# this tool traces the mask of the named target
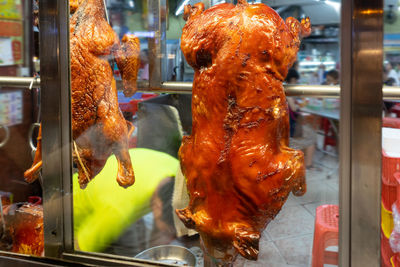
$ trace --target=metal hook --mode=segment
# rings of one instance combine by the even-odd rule
[[[106,0],[103,0],[103,4],[105,12],[105,16],[108,23],[109,24],[110,24],[110,20],[109,19],[107,7],[106,2]]]
[[[29,86],[29,90],[32,90],[34,82],[37,80],[38,76],[36,74],[32,79],[32,80]]]
[[[32,151],[32,155],[33,159],[36,151],[36,145],[35,147],[34,142],[33,133],[35,128],[40,127],[40,123],[33,123],[30,127],[28,134],[28,138],[30,147]]]
[[[0,217],[2,224],[2,234],[0,237],[1,238],[3,234],[4,235],[6,231],[6,228],[4,216],[4,212],[1,196],[0,197]]]
[[[10,136],[9,129],[6,125],[0,125],[0,129],[3,128],[5,132],[5,137],[3,141],[1,142],[0,143],[0,148],[4,146],[5,146],[8,141]]]

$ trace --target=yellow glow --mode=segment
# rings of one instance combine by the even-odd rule
[[[368,9],[366,10],[362,10],[358,12],[359,14],[366,15],[381,14],[383,14],[383,10],[381,9]]]

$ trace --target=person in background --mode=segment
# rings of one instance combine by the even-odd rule
[[[149,242],[149,247],[171,244],[169,245],[177,245],[184,246],[188,248],[196,247],[200,247],[200,239],[198,233],[189,235],[179,235],[174,222],[175,210],[172,203],[172,200],[174,196],[174,191],[178,188],[174,188],[176,179],[184,179],[181,169],[179,170],[174,177],[169,177],[160,182],[153,195],[151,203],[153,213],[154,223]]]
[[[155,228],[154,226],[151,234],[150,242],[151,246],[156,246],[170,243],[170,242],[176,238],[176,232],[174,226],[173,215],[172,200],[174,187],[175,177],[168,177],[161,182],[158,186],[153,195],[151,202],[152,212],[153,210],[154,222],[156,226]]]
[[[140,67],[138,73],[138,80],[149,80],[149,60],[148,49],[142,49],[140,53]]]
[[[321,84],[319,82],[318,73],[319,72],[315,71],[311,73],[308,79],[308,84],[313,85],[317,85]]]
[[[388,72],[386,68],[385,67],[384,65],[383,70],[383,84],[389,86],[394,86],[396,81],[395,80],[393,77],[388,77]]]
[[[390,86],[394,86],[395,82],[395,81],[392,77],[388,77],[388,73],[384,65],[383,70],[383,85]],[[397,103],[390,101],[385,101],[384,99],[383,103],[384,115],[386,116],[390,116],[390,112],[391,108]]]
[[[387,75],[387,79],[392,78],[394,81],[394,86],[398,86],[400,85],[399,78],[396,71],[393,68],[391,63],[389,61],[385,66],[385,71]]]
[[[146,229],[144,223],[139,220],[145,215],[154,210],[154,195],[166,181],[170,181],[175,175],[179,167],[179,160],[165,153],[154,150],[141,148],[129,149],[135,175],[135,184],[125,189],[119,186],[115,179],[117,174],[118,164],[115,156],[111,156],[107,161],[103,169],[88,185],[85,189],[80,189],[76,173],[73,177],[73,204],[75,248],[81,250],[89,252],[104,252],[127,256],[133,256],[147,248],[147,241],[144,233]],[[163,225],[156,223],[155,227],[159,226],[164,230]]]
[[[305,123],[301,114],[300,109],[301,105],[303,105],[307,102],[303,101],[300,105],[294,97],[287,97],[287,100],[289,109],[290,131],[290,145],[297,149],[301,149],[304,153],[305,162],[306,168],[313,168],[313,158],[315,150],[316,134],[313,128],[309,123]],[[287,84],[297,84],[300,76],[295,68],[290,68],[288,74],[285,80]]]
[[[322,62],[318,67],[317,74],[318,72],[318,82],[319,80],[318,84],[323,84],[325,80],[326,76],[326,68],[324,64]]]
[[[289,70],[287,75],[285,79],[285,82],[288,84],[297,84],[300,78],[300,77],[299,73],[297,69],[298,69],[298,63],[297,60]]]
[[[397,63],[395,67],[395,70],[398,76],[399,81],[400,83],[400,63]]]
[[[324,84],[327,85],[338,85],[339,83],[339,72],[337,70],[333,69],[326,73],[326,80]]]
[[[287,97],[287,101],[289,109],[290,129],[290,137],[294,137],[296,128],[296,123],[298,116],[298,111],[299,107],[296,103],[295,98],[291,97]],[[285,82],[288,84],[297,84],[300,77],[300,76],[296,69],[292,67],[293,68],[290,68],[286,77]]]

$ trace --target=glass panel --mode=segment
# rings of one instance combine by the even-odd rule
[[[118,101],[125,118],[133,123],[135,130],[125,141],[130,126],[126,127],[117,110],[100,115],[98,108],[95,121],[81,131],[73,128],[74,143],[73,148],[75,166],[78,171],[73,178],[74,200],[74,230],[75,248],[89,252],[100,252],[180,264],[183,259],[191,266],[193,258],[199,265],[212,266],[217,258],[235,256],[240,252],[250,260],[238,256],[233,266],[292,266],[310,266],[313,255],[323,260],[325,254],[329,264],[337,263],[338,181],[337,130],[339,126],[339,101],[335,99],[321,99],[297,96],[288,99],[293,105],[290,114],[292,131],[286,122],[289,118],[280,83],[286,70],[259,74],[266,80],[255,76],[252,68],[248,73],[261,90],[275,87],[277,97],[283,104],[278,106],[278,116],[282,124],[271,124],[263,117],[257,122],[255,105],[271,111],[273,103],[267,92],[247,105],[244,100],[231,96],[211,98],[213,89],[218,83],[210,77],[210,96],[192,104],[196,111],[192,124],[191,95],[155,95],[137,94],[133,97],[123,97],[122,82],[118,83]],[[340,2],[326,1],[311,1],[298,6],[282,1],[265,1],[284,18],[290,16],[300,19],[305,15],[311,17],[312,35],[302,41],[298,55],[298,65],[290,71],[299,77],[294,84],[338,84],[339,52],[338,34]],[[192,81],[201,75],[189,65],[180,49],[182,29],[185,24],[183,18],[184,4],[194,5],[197,1],[171,1],[161,10],[167,13],[166,53],[162,55],[164,76],[170,81]],[[147,24],[152,15],[148,13],[147,1],[107,1],[108,13],[113,29],[121,39],[124,33],[132,33],[141,38],[141,69],[138,77],[146,80],[147,39],[164,34],[147,30]],[[303,196],[294,197],[291,190],[301,194],[301,166],[298,174],[287,180],[295,168],[291,162],[298,161],[292,150],[287,150],[285,135],[291,133],[290,147],[304,151],[307,191]],[[177,159],[179,150],[184,135],[193,134],[191,126],[202,124],[202,128],[197,130],[200,150],[181,152],[181,158],[186,157],[188,161],[203,159],[196,167]],[[130,163],[121,168],[127,147],[135,175],[135,184],[125,189],[114,180],[119,172],[121,184],[128,175]],[[238,156],[238,162],[234,162],[241,149],[253,149],[255,153],[274,146],[279,147],[275,154],[269,151],[246,163]],[[74,125],[75,115],[81,107],[74,106],[74,80],[84,72],[75,70],[74,55],[75,44],[71,41],[72,116]],[[185,228],[173,210],[186,208],[189,194],[197,199],[193,209],[180,212],[181,219],[203,234],[203,242],[195,231]],[[236,84],[236,79],[229,76],[229,66],[223,59],[219,64],[225,67],[217,73],[223,84],[219,90],[225,90],[230,81]],[[245,36],[248,45],[237,55],[238,59],[248,54],[253,45],[269,46],[255,35],[254,39]],[[245,118],[249,120],[248,131],[241,142],[233,140],[240,127],[233,128],[233,123],[244,123]],[[328,252],[321,252],[325,249],[322,239],[323,223],[329,224],[332,235]],[[207,119],[210,125],[200,120],[212,108],[218,109],[220,104],[224,113],[215,113]],[[211,54],[203,53],[197,60],[206,67],[213,58]],[[124,141],[112,143],[109,133],[124,137]],[[242,63],[244,69],[249,64],[262,64],[254,61],[250,57]],[[200,146],[209,143],[221,148],[217,151]],[[188,177],[190,192],[186,192],[185,179],[179,166]],[[121,70],[114,64],[114,76],[118,82]],[[257,136],[259,125],[272,128]],[[207,172],[220,168],[209,180],[204,178]],[[87,122],[93,118],[89,111],[81,114]],[[167,256],[163,259],[156,258],[158,248]],[[218,28],[202,35],[208,37],[224,28]],[[207,1],[206,8],[224,1]],[[109,76],[105,90],[113,91]],[[93,63],[105,59],[94,54]],[[112,110],[117,102],[110,101],[108,105]],[[226,115],[228,108],[233,113],[240,117]],[[92,82],[103,77],[94,74]],[[244,183],[254,177],[252,186]],[[101,5],[101,0],[86,2]],[[246,109],[255,111],[253,115],[246,114]],[[96,68],[97,64],[90,64],[86,69]],[[118,56],[110,55],[118,64]],[[266,189],[257,185],[264,182]],[[247,148],[247,142],[256,142]],[[313,244],[314,238],[322,243]],[[267,53],[260,53],[269,60]],[[211,254],[203,253],[204,247]],[[299,184],[291,183],[299,178]],[[88,27],[84,23],[78,27]],[[226,43],[232,42],[228,37]]]
[[[168,176],[174,175],[178,162],[166,154],[159,154],[147,149],[138,149],[138,136],[153,117],[162,120],[154,115],[143,113],[142,122],[138,120],[138,106],[140,102],[154,98],[157,94],[145,93],[137,91],[137,87],[149,78],[149,64],[148,41],[156,35],[154,31],[149,30],[149,14],[147,1],[114,1],[91,0],[76,2],[76,9],[71,9],[70,28],[74,29],[70,34],[71,70],[73,158],[74,162],[73,190],[74,241],[76,250],[88,252],[100,252],[132,257],[148,247],[149,226],[144,224],[142,217],[151,211],[151,198],[160,181]],[[97,27],[96,34],[88,35],[92,27]],[[158,142],[157,136],[148,132],[148,135]],[[144,120],[146,125],[140,126]],[[82,60],[77,60],[83,55]]]
[[[400,233],[398,200],[398,195],[396,192],[400,179],[399,167],[400,159],[400,148],[398,145],[398,137],[400,125],[399,100],[387,99],[384,102],[382,125],[382,181],[381,185],[382,191],[381,198],[382,202],[381,211],[381,266],[398,266],[400,263],[398,253],[400,250]],[[400,23],[398,19],[399,15],[399,1],[393,1],[385,0],[384,15],[384,64],[383,83],[387,86],[400,86],[399,78],[400,70],[400,31],[398,27]]]
[[[338,256],[338,189],[338,170],[339,166],[338,153],[338,138],[340,102],[339,98],[329,99],[297,96],[287,98],[291,108],[290,115],[291,130],[290,147],[302,150],[305,156],[307,191],[302,197],[296,197],[291,194],[275,219],[271,221],[261,235],[259,246],[258,261],[247,260],[239,256],[233,266],[310,266],[313,260],[324,262],[323,253],[324,248],[321,232],[324,224],[334,223],[328,228],[332,234],[328,244],[325,263],[333,264],[337,262]],[[305,16],[311,17],[312,31],[310,36],[302,40],[298,54],[297,61],[290,70],[285,82],[289,84],[316,85],[339,85],[340,75],[339,29],[340,25],[340,1],[311,1],[297,5],[289,1],[261,1],[271,6],[285,19],[291,16],[299,19]],[[175,30],[181,32],[184,25],[181,7],[183,1],[178,2],[173,10],[171,0],[170,9],[170,16],[175,18],[167,32],[168,43],[181,43],[181,34],[176,34]],[[176,56],[175,66],[178,70],[177,80],[184,81],[193,81],[195,71],[187,62],[181,50],[174,51],[175,47],[170,49]],[[204,261],[208,264],[212,264],[210,258],[206,256]],[[322,243],[313,244],[314,239]],[[196,247],[202,247],[200,240]],[[193,6],[197,1],[189,1]],[[218,195],[218,190],[212,192]],[[209,2],[205,2],[206,9]],[[252,77],[255,83],[257,78]]]
[[[0,84],[0,199],[0,250],[39,256],[43,255],[43,211],[41,203],[42,188],[39,180],[29,184],[24,179],[24,173],[31,163],[34,155],[33,150],[36,145],[36,138],[38,133],[39,109],[39,90],[35,88],[11,87]],[[39,73],[38,48],[38,36],[37,27],[32,25],[32,3],[28,0],[5,0],[0,5],[0,75],[10,79],[24,76],[31,77]],[[34,10],[38,10],[35,5]]]

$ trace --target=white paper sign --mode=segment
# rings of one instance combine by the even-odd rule
[[[23,116],[22,109],[23,111],[22,104],[22,91],[15,91],[17,92],[0,93],[0,125],[3,125],[10,126],[22,123],[22,114]]]
[[[14,61],[12,51],[12,42],[11,38],[0,38],[0,66],[13,65],[14,63]]]

